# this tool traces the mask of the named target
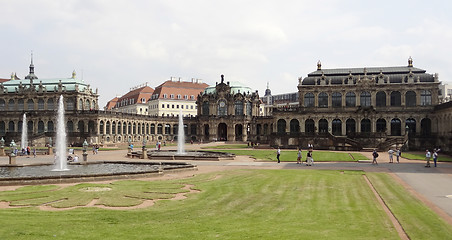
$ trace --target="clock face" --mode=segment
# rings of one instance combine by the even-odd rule
[[[220,104],[220,107],[224,107],[225,106],[225,102],[221,101],[223,102],[220,102],[219,106]]]

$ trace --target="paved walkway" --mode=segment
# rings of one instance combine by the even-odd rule
[[[424,168],[425,162],[423,161],[407,160],[402,158],[400,163],[389,163],[389,158],[387,153],[381,153],[378,159],[379,165],[374,165],[367,163],[343,162],[317,162],[311,167],[297,164],[294,162],[283,162],[279,164],[274,162],[258,162],[251,158],[244,156],[237,156],[234,160],[220,161],[186,161],[198,166],[199,171],[206,169],[210,171],[216,170],[239,168],[258,168],[281,169],[329,169],[352,170],[361,170],[369,172],[392,172],[401,179],[410,190],[414,190],[418,195],[446,213],[452,219],[452,163],[439,163],[437,168],[433,167],[433,162],[431,168]],[[118,150],[116,151],[102,151],[95,155],[89,152],[88,161],[99,161],[103,160],[114,161],[136,161],[136,159],[130,159],[126,157],[127,150]],[[35,158],[22,156],[17,158],[17,164],[53,163],[53,157],[45,155],[39,155]],[[212,145],[216,143],[210,143],[208,144],[198,145],[194,144],[185,146],[187,150],[199,149],[201,146]],[[8,158],[6,157],[0,157],[0,164],[8,164]],[[360,152],[370,159],[371,159],[371,152]],[[171,150],[177,149],[175,147],[164,147],[164,149]],[[75,153],[81,158],[81,150]]]

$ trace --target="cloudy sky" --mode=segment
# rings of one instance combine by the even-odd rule
[[[99,90],[101,107],[114,96],[124,94],[132,87],[148,82],[151,87],[155,87],[171,77],[181,77],[186,80],[198,78],[209,84],[215,84],[224,73],[226,81],[239,81],[258,91],[263,96],[268,81],[273,94],[297,91],[298,78],[316,70],[316,61],[321,60],[323,68],[394,66],[405,66],[410,55],[414,60],[414,66],[439,75],[441,81],[447,83],[452,82],[452,18],[452,3],[448,1],[407,1],[319,0],[315,1],[293,0],[150,0],[146,1],[94,0],[0,0],[0,27],[2,34],[0,45],[2,56],[0,60],[0,78],[9,78],[12,71],[22,78],[27,75],[31,50],[34,54],[35,73],[40,78],[70,77],[73,70],[89,84]]]

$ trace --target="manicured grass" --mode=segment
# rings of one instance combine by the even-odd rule
[[[353,153],[354,160],[347,152],[339,152],[317,151],[313,151],[313,155],[314,161],[319,162],[324,162],[339,161],[337,162],[364,160],[368,158],[359,153]],[[261,149],[249,150],[229,150],[213,150],[211,151],[225,152],[232,153],[236,155],[245,155],[250,156],[258,160],[267,161],[277,161],[276,154],[276,150],[265,150]],[[297,150],[281,150],[280,160],[286,162],[297,162]],[[306,158],[307,151],[302,151],[302,160],[305,160]]]
[[[374,196],[362,178],[361,172],[317,171],[279,170],[240,170],[219,173],[220,178],[215,179],[213,175],[204,175],[194,178],[168,182],[172,184],[193,184],[202,192],[189,195],[189,199],[173,201],[160,201],[154,206],[144,209],[124,211],[92,208],[80,208],[72,210],[54,212],[42,211],[32,208],[0,209],[0,239],[7,239],[358,239],[397,239],[397,235],[390,221],[376,201]],[[37,189],[41,193],[52,196],[51,189]],[[28,187],[29,197],[34,195],[30,191],[33,187]],[[126,181],[132,187],[136,181]],[[87,202],[87,197],[81,197],[81,202]]]
[[[226,145],[209,146],[202,147],[202,149],[238,149],[247,148],[251,148],[253,147],[246,145],[248,144],[224,144]]]
[[[425,160],[425,153],[410,153],[404,152],[403,154],[402,152],[402,157],[407,159],[414,160]],[[439,152],[438,157],[438,161],[441,162],[452,162],[452,157],[445,155],[441,154],[441,152]],[[431,158],[431,161],[433,161],[433,158]]]
[[[91,196],[87,197],[79,189],[113,187],[108,196],[96,196],[104,199],[102,203],[114,205],[124,196],[137,200],[148,199],[147,192],[164,193],[172,194],[181,191],[180,187],[186,184],[192,184],[201,192],[188,195],[188,199],[171,201],[163,200],[148,208],[132,210],[107,210],[95,208],[80,208],[63,211],[42,211],[32,207],[9,209],[0,209],[0,239],[250,239],[399,239],[395,229],[362,176],[365,172],[357,171],[297,170],[237,170],[199,175],[188,179],[158,181],[119,181],[112,184],[83,183],[67,189],[58,190],[53,186],[30,186],[15,191],[1,192],[1,196],[32,201],[32,199],[43,202],[63,197],[71,199],[73,205],[83,204],[98,193],[88,192]],[[451,227],[438,220],[438,217],[414,199],[409,197],[405,189],[389,178],[387,174],[372,174],[371,180],[404,227],[411,239],[446,239],[452,236]],[[80,198],[71,198],[77,191]],[[139,194],[129,195],[131,191]]]
[[[369,178],[376,189],[382,197],[389,208],[394,214],[411,239],[451,239],[452,235],[452,227],[414,196],[406,191],[403,187],[387,174],[381,173],[365,173]]]

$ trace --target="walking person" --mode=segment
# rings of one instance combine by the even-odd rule
[[[378,165],[377,160],[377,159],[379,155],[376,150],[377,149],[374,149],[372,154],[373,158],[372,164],[376,163],[374,164]]]
[[[36,147],[34,147],[33,150],[33,155],[35,159],[36,157]]]
[[[306,163],[307,166],[311,166],[312,164],[312,149],[309,149],[308,154],[307,152]]]
[[[301,148],[298,148],[297,159],[297,164],[301,164],[302,155],[302,151]]]
[[[388,152],[389,156],[389,163],[393,163],[393,155],[394,151],[391,149],[390,148]]]
[[[425,154],[426,160],[427,162],[425,167],[430,167],[430,163],[431,153],[427,148],[426,152],[426,156]]]
[[[277,163],[280,163],[280,155],[281,151],[279,147],[278,146],[277,153]]]
[[[396,149],[396,157],[397,163],[399,163],[399,159],[401,155],[401,153],[400,149]]]
[[[438,154],[438,150],[435,149],[433,155],[434,167],[437,167],[437,162]]]

